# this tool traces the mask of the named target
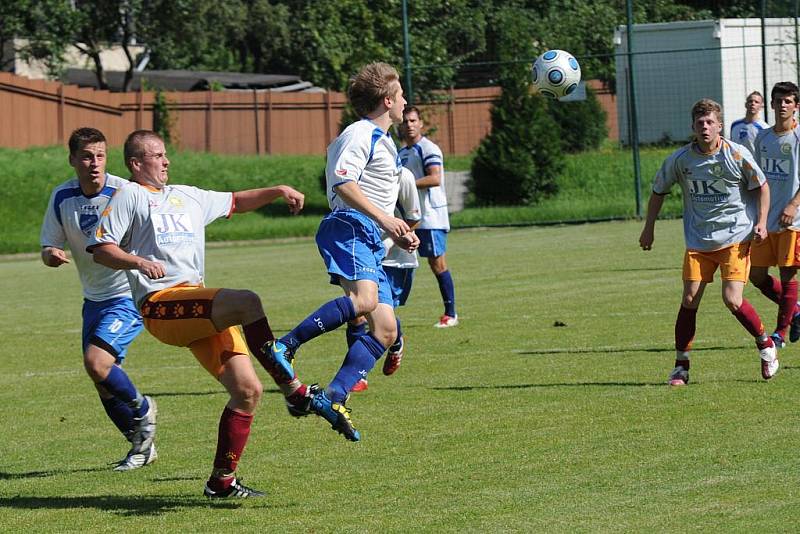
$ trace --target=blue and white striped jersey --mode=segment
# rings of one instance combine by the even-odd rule
[[[422,221],[418,228],[423,229],[432,229],[449,231],[450,227],[445,186],[445,175],[442,150],[433,142],[424,135],[416,144],[402,148],[399,153],[402,164],[412,172],[417,180],[427,175],[429,168],[436,166],[441,167],[441,182],[439,186],[420,189],[419,192],[422,211]]]
[[[132,295],[124,271],[114,270],[94,262],[92,254],[86,251],[87,242],[94,233],[101,214],[116,191],[129,181],[107,173],[105,183],[100,193],[89,197],[84,195],[76,178],[67,181],[55,188],[51,194],[45,214],[40,235],[40,243],[42,247],[52,247],[63,249],[68,245],[77,269],[85,298],[92,301],[99,301]]]
[[[394,142],[389,134],[367,119],[363,119],[350,125],[328,146],[326,170],[327,195],[331,210],[344,209],[353,209],[337,193],[336,188],[349,180],[357,183],[364,194],[375,206],[388,215],[393,215],[398,194],[400,171],[401,167]]]

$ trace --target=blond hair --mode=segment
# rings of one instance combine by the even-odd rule
[[[705,98],[696,102],[693,106],[691,111],[692,123],[693,125],[697,118],[711,113],[715,113],[720,125],[720,126],[724,128],[724,124],[723,113],[721,105],[715,101],[707,98]]]
[[[395,91],[394,82],[399,82],[399,75],[396,69],[387,63],[375,62],[365,66],[354,76],[349,81],[347,91],[349,101],[360,116],[367,116],[380,106],[384,98],[392,96]]]

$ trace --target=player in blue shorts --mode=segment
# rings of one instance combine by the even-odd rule
[[[77,176],[56,187],[50,197],[41,230],[41,257],[45,265],[55,268],[71,262],[63,249],[68,245],[79,274],[84,294],[82,341],[85,369],[93,381],[107,415],[131,445],[129,452],[115,467],[116,472],[140,468],[153,462],[157,457],[155,445],[156,405],[152,398],[142,395],[122,368],[128,346],[143,328],[142,320],[132,300],[129,285],[125,274],[94,263],[92,255],[85,250],[87,241],[94,231],[100,216],[112,196],[127,180],[106,173],[106,139],[100,131],[92,128],[81,128],[74,131],[69,138],[69,161]]]
[[[416,107],[410,106],[403,111],[403,135],[406,146],[399,151],[401,163],[413,173],[419,193],[422,212],[422,220],[416,231],[420,241],[419,254],[428,259],[428,263],[437,280],[444,305],[444,312],[440,319],[434,326],[438,328],[446,328],[458,325],[458,316],[456,311],[454,283],[446,261],[447,236],[450,229],[448,207],[445,191],[445,176],[442,151],[433,141],[421,134],[424,124]]]
[[[391,238],[385,237],[384,244],[386,255],[382,264],[390,286],[395,310],[406,303],[410,294],[415,271],[419,264],[416,251],[409,252],[396,245]],[[395,216],[405,220],[413,230],[419,222],[421,214],[419,199],[413,175],[404,167],[402,171]],[[401,322],[398,316],[397,321],[397,335],[393,344],[389,347],[382,370],[384,375],[389,376],[397,371],[401,364],[405,347],[405,341],[402,331]],[[367,332],[367,320],[362,317],[348,323],[347,330],[348,347],[352,346],[357,337]],[[361,378],[350,391],[354,392],[364,391],[368,388],[367,378]]]
[[[324,391],[311,388],[312,396],[309,409],[327,420],[334,429],[352,441],[358,441],[361,434],[353,427],[345,402],[349,392],[360,378],[364,378],[397,336],[391,289],[381,264],[384,257],[382,232],[408,251],[414,251],[420,243],[405,221],[393,215],[398,195],[401,167],[394,142],[388,132],[391,126],[401,122],[405,102],[397,71],[386,63],[371,63],[349,81],[348,98],[356,112],[363,118],[347,127],[328,147],[326,171],[327,193],[331,213],[322,220],[315,238],[332,283],[342,286],[344,296],[327,302],[272,345],[272,357],[287,377],[293,376],[292,359],[302,344],[361,316],[366,316],[370,331],[358,337],[348,350],[340,369]],[[307,414],[296,405],[290,412],[298,416]]]

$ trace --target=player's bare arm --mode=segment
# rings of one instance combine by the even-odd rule
[[[656,193],[652,193],[648,203],[648,208],[644,227],[639,238],[640,247],[646,251],[652,249],[652,245],[654,241],[654,229],[657,218],[663,205],[665,195],[660,195]]]
[[[162,278],[167,274],[164,265],[159,262],[147,260],[138,256],[127,253],[118,246],[111,243],[104,243],[106,244],[97,245],[90,248],[95,262],[110,268],[120,270],[138,270],[151,279],[157,279]]]
[[[781,215],[780,221],[782,225],[786,226],[790,226],[793,222],[796,215],[797,211],[800,206],[800,189],[785,207]]]
[[[242,213],[254,210],[271,203],[280,198],[284,199],[291,213],[295,215],[301,211],[304,205],[304,195],[298,191],[286,185],[240,191],[234,193],[235,213]]]
[[[339,185],[336,189],[337,194],[349,205],[369,217],[394,240],[408,233],[410,229],[407,223],[403,220],[386,214],[375,206],[363,193],[357,183],[353,181],[349,181]]]
[[[426,168],[426,175],[420,179],[416,180],[415,184],[418,189],[425,189],[440,186],[441,182],[442,167],[437,165]]]
[[[766,238],[768,234],[767,229],[767,221],[770,203],[770,192],[768,183],[765,181],[759,189],[757,193],[758,197],[758,220],[754,228],[754,238],[755,242],[760,242]]]
[[[42,261],[46,266],[53,267],[58,267],[64,264],[71,263],[64,250],[54,247],[43,247],[41,254]]]

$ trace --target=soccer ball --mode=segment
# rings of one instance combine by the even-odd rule
[[[576,59],[568,52],[561,50],[550,50],[545,52],[537,58],[532,67],[532,78],[533,84],[544,96],[555,99],[559,99],[570,94],[575,91],[581,78],[581,69]]]

